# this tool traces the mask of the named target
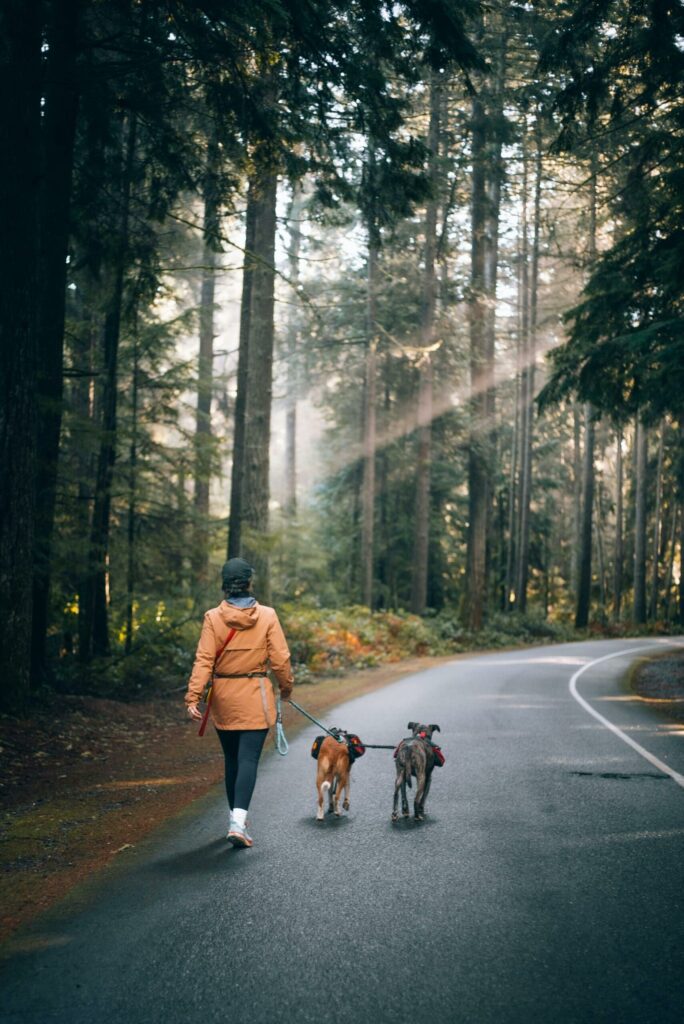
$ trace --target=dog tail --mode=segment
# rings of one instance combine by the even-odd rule
[[[407,761],[404,767],[404,777],[406,784],[408,788],[412,789],[412,777],[411,764]]]
[[[329,790],[331,786],[331,782],[327,780],[326,780],[322,782],[321,787],[322,792],[325,793]]]

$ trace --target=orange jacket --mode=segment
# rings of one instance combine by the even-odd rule
[[[219,606],[206,612],[185,700],[187,705],[197,704],[207,684],[214,673],[211,707],[211,718],[217,729],[242,730],[264,729],[275,724],[276,712],[273,688],[266,674],[267,662],[277,679],[282,697],[287,697],[292,689],[293,677],[290,665],[290,653],[276,613],[272,608],[258,604],[248,608],[239,608],[224,601]],[[219,674],[253,673],[265,673],[251,678],[221,678]],[[232,628],[238,630],[215,665],[215,660]]]

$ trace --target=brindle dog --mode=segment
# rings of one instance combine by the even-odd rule
[[[399,792],[401,788],[402,802],[402,813],[404,817],[409,817],[409,808],[405,786],[412,787],[411,777],[415,776],[417,781],[414,805],[415,821],[424,821],[424,809],[431,782],[431,777],[435,762],[435,755],[430,741],[434,731],[441,731],[439,726],[435,724],[426,725],[409,721],[408,727],[412,732],[412,736],[401,741],[396,752],[396,776],[392,816],[393,822],[398,820],[397,806]]]

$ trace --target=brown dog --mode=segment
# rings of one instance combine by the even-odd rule
[[[344,789],[345,795],[342,806],[344,810],[349,810],[350,776],[350,758],[346,738],[339,742],[327,735],[322,743],[317,760],[317,777],[316,782],[318,794],[318,808],[316,817],[319,821],[324,819],[324,798],[327,791],[329,800],[328,813],[334,812],[336,816],[340,817],[340,798]]]

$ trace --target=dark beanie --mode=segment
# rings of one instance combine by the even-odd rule
[[[227,592],[234,590],[242,590],[246,588],[250,581],[253,574],[253,568],[244,560],[240,558],[232,558],[223,564],[222,573],[222,582],[223,590]]]

